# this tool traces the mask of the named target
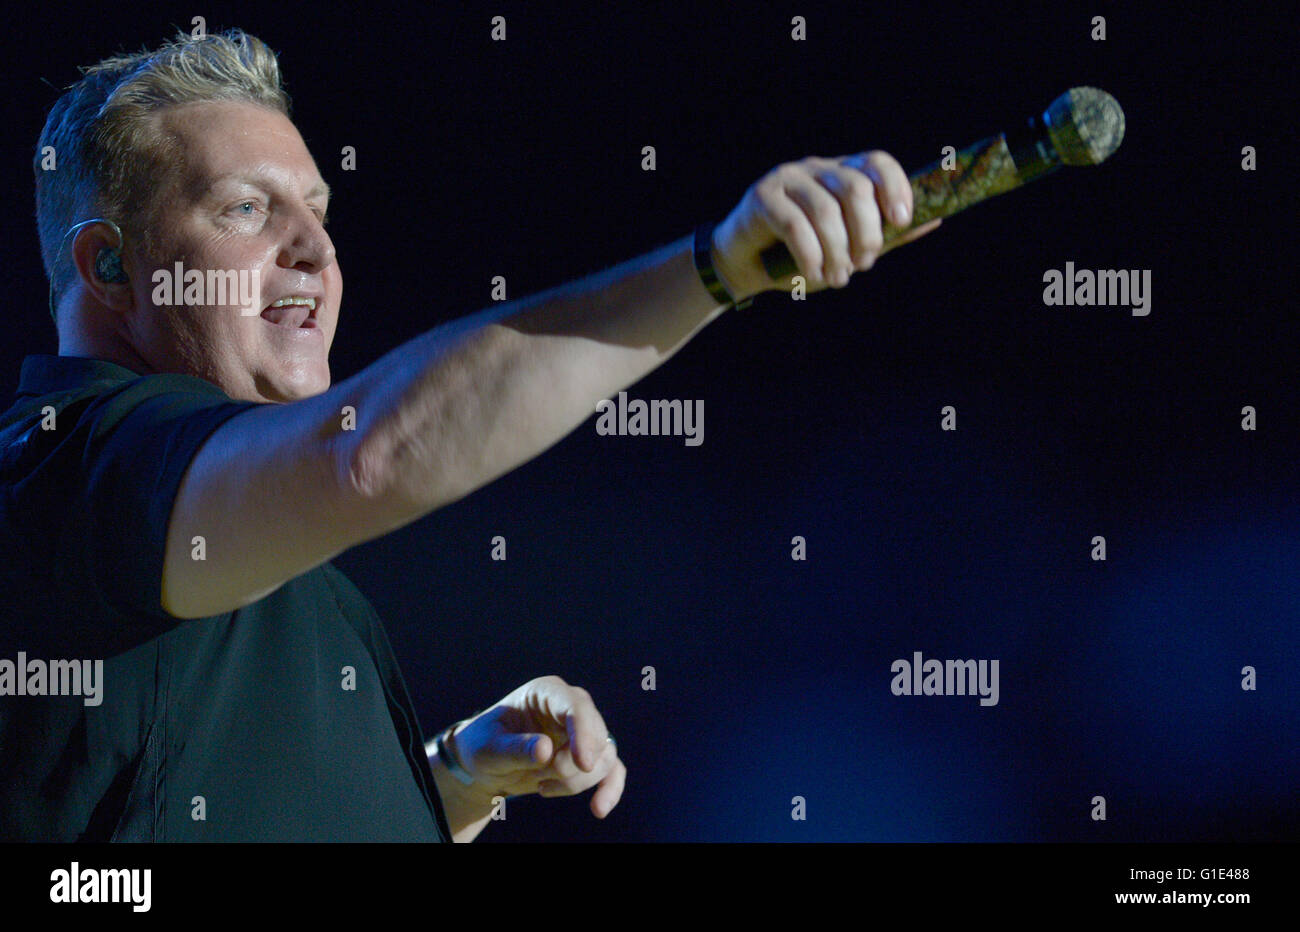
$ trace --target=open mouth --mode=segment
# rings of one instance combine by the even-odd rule
[[[318,299],[310,296],[286,296],[275,301],[262,310],[260,316],[272,324],[290,329],[314,329],[318,327],[316,316]]]

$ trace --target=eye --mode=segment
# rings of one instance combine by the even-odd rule
[[[233,209],[239,216],[245,218],[254,216],[258,206],[257,202],[253,201],[244,201],[235,206]]]

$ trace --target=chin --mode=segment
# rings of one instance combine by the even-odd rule
[[[279,373],[265,380],[261,392],[266,397],[279,402],[292,402],[316,396],[328,390],[331,382],[328,366],[303,371]]]

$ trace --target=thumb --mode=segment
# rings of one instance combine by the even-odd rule
[[[478,767],[489,772],[508,772],[523,769],[532,769],[549,762],[555,749],[552,739],[545,734],[531,733],[509,733],[496,736],[483,747],[475,762]]]
[[[936,229],[942,223],[942,218],[934,218],[926,223],[910,229],[901,235],[890,240],[880,252],[882,256],[891,250],[921,237]]]

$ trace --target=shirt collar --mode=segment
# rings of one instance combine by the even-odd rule
[[[61,391],[81,389],[97,383],[111,385],[134,380],[140,378],[140,374],[120,365],[102,360],[77,357],[38,354],[27,356],[22,364],[17,394],[38,396]]]

